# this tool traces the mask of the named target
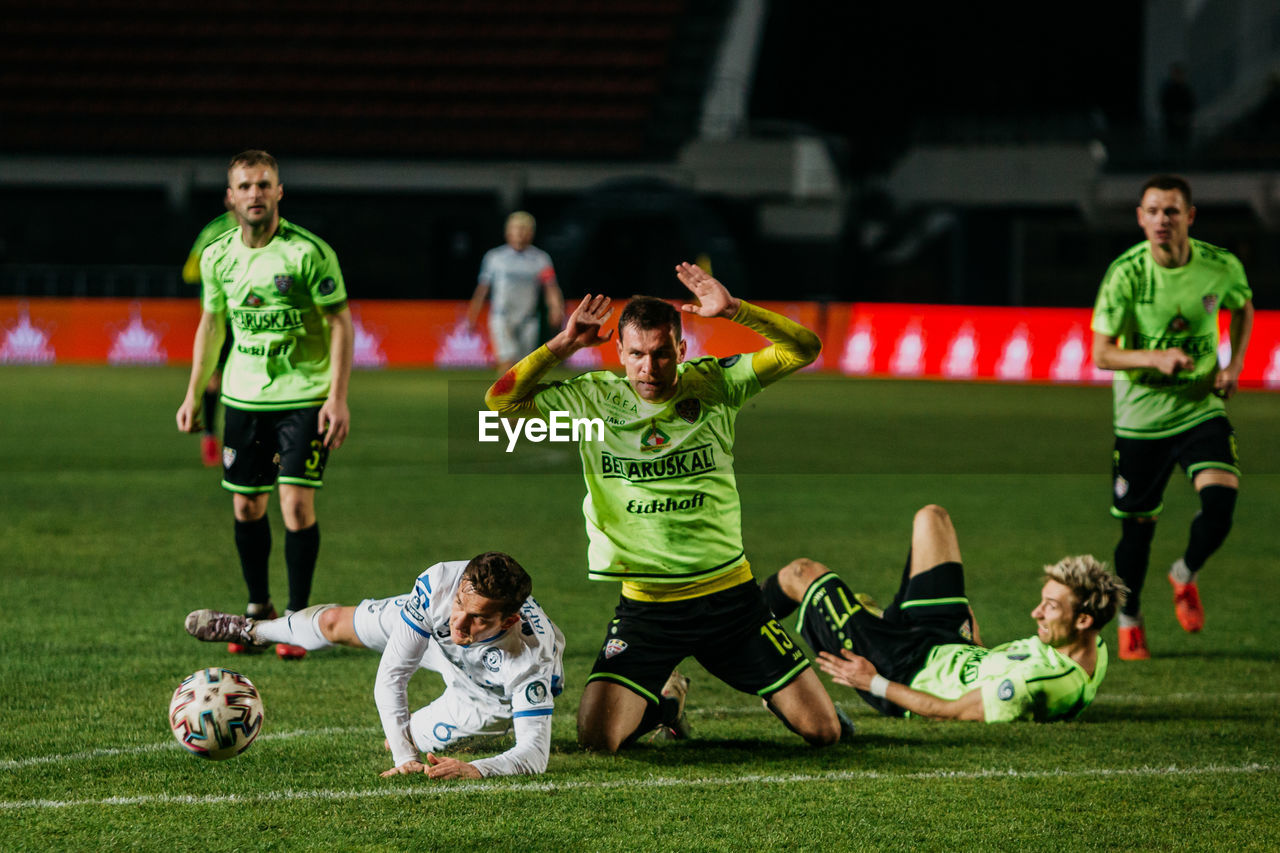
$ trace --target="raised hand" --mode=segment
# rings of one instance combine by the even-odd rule
[[[612,313],[610,298],[602,295],[593,296],[586,294],[568,319],[565,328],[548,343],[548,347],[557,357],[564,359],[581,349],[601,345],[612,338],[613,329],[601,335],[601,329]]]
[[[737,312],[739,305],[739,300],[731,295],[723,284],[698,266],[684,261],[675,267],[677,278],[692,292],[695,302],[681,305],[681,311],[704,317],[719,317],[731,319]]]

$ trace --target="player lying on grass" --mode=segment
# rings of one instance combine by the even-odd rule
[[[424,772],[432,778],[471,778],[544,772],[548,762],[554,697],[562,691],[564,636],[532,597],[530,576],[511,556],[491,551],[468,561],[439,562],[418,577],[409,595],[361,602],[358,606],[316,605],[282,618],[261,621],[211,610],[196,610],[187,616],[186,631],[203,641],[254,644],[285,642],[313,650],[339,645],[382,651],[374,693],[395,767],[380,774],[384,777]],[[434,754],[474,737],[503,735],[514,727],[515,745],[504,753],[469,763]],[[409,714],[407,684],[419,667],[441,673],[447,686],[443,694],[424,708]]]
[[[818,666],[840,684],[855,688],[872,707],[886,715],[997,722],[1019,720],[1051,721],[1075,719],[1091,702],[1106,672],[1108,653],[1099,631],[1113,618],[1128,589],[1091,556],[1068,557],[1046,568],[1040,600],[1031,615],[1039,627],[1035,636],[984,649],[965,591],[958,539],[945,509],[932,504],[916,512],[907,567],[893,603],[881,612],[868,597],[852,593],[841,579],[822,564],[806,559],[795,560],[763,583],[765,595],[779,620],[798,608],[797,629],[818,655]]]

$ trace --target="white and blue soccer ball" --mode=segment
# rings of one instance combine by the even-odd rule
[[[236,756],[248,748],[260,733],[264,719],[263,703],[257,689],[245,675],[225,668],[208,668],[197,671],[184,679],[174,692],[169,707],[169,722],[174,735],[180,745],[193,754],[209,760],[222,760]]]

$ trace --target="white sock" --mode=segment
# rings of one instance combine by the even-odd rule
[[[1129,616],[1121,612],[1118,616],[1118,621],[1119,627],[1128,628],[1143,626],[1143,620],[1141,615],[1135,616]]]
[[[1185,559],[1180,557],[1171,567],[1169,574],[1172,579],[1180,584],[1187,584],[1195,581],[1197,573],[1191,571],[1185,562]]]
[[[319,616],[323,611],[336,607],[336,604],[323,604],[309,607],[295,613],[287,613],[284,617],[255,623],[252,633],[256,641],[262,643],[284,643],[298,646],[309,651],[327,648],[334,645],[322,635],[318,623]]]

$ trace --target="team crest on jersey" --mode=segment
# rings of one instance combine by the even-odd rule
[[[336,281],[333,277],[325,277],[319,284],[317,289],[320,294],[324,296],[328,296],[335,292],[337,286]]]
[[[615,638],[607,641],[604,648],[604,658],[609,659],[625,651],[628,645],[625,641]]]
[[[483,655],[482,662],[486,669],[495,673],[499,671],[503,658],[503,653],[501,649],[492,648],[486,651]]]
[[[262,298],[251,292],[246,297],[242,306],[249,307],[260,307],[263,303]]]
[[[997,692],[998,698],[1003,701],[1008,701],[1013,698],[1015,691],[1014,686],[1011,680],[1005,679],[999,686]]]
[[[1114,492],[1117,498],[1124,498],[1127,494],[1129,490],[1129,484],[1127,480],[1121,476],[1117,476],[1114,485]]]
[[[292,275],[276,275],[274,278],[274,283],[277,290],[282,295],[287,293],[291,288],[294,282]]]
[[[1214,294],[1208,294],[1202,298],[1202,303],[1207,314],[1212,315],[1216,314],[1218,307],[1218,297]]]
[[[675,406],[675,413],[684,420],[692,424],[696,422],[700,416],[701,408],[700,401],[695,398],[687,398],[678,402]]]
[[[655,426],[651,426],[641,437],[641,450],[648,452],[657,451],[666,447],[670,442],[670,437]]]
[[[546,701],[547,695],[547,690],[545,685],[539,680],[528,685],[525,692],[527,701],[532,705],[540,704]]]
[[[224,446],[222,454],[222,458],[224,469],[230,469],[236,458],[236,450],[233,448]]]

